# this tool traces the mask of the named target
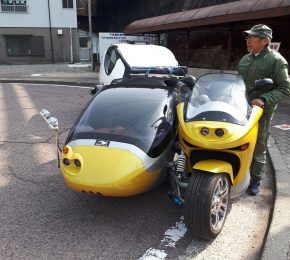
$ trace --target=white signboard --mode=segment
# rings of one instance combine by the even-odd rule
[[[278,42],[271,42],[270,44],[270,48],[278,52],[280,47],[280,44],[282,43]]]
[[[156,35],[152,34],[143,35],[139,36],[132,36],[126,35],[122,33],[107,33],[101,32],[103,33],[99,33],[99,45],[100,63],[101,63],[106,50],[107,50],[109,46],[116,43],[129,42],[134,42],[150,44],[158,44]]]

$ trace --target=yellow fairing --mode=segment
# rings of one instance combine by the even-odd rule
[[[257,126],[258,121],[263,111],[261,108],[254,106],[251,116],[247,125],[245,126],[238,125],[224,122],[206,121],[195,121],[186,123],[184,120],[184,103],[182,103],[177,106],[177,111],[179,122],[179,134],[184,140],[193,145],[198,147],[202,147],[208,149],[225,149],[234,147],[239,146],[245,143],[250,142],[254,142],[254,145],[256,140]],[[222,128],[225,132],[224,136],[220,137],[215,135],[215,130],[218,128]],[[201,129],[206,126],[209,130],[209,135],[205,136],[201,135]]]
[[[138,194],[149,188],[151,184],[155,181],[160,171],[160,169],[152,173],[148,173],[141,160],[135,155],[129,151],[115,148],[95,146],[77,146],[73,147],[66,146],[70,149],[67,155],[62,154],[61,168],[64,178],[68,186],[72,189],[79,192],[85,192],[104,195],[105,196],[130,196]],[[81,160],[81,167],[76,167],[74,162],[75,158]],[[70,160],[70,165],[66,166],[63,162],[64,157]]]
[[[193,169],[205,171],[215,173],[226,173],[228,174],[230,178],[232,183],[234,183],[234,179],[232,167],[230,163],[224,161],[214,160],[207,160],[203,161],[200,161],[193,166]]]
[[[250,166],[258,132],[258,123],[263,111],[261,108],[254,106],[250,117],[246,126],[223,122],[207,121],[199,121],[185,122],[184,117],[184,103],[182,103],[177,106],[177,113],[179,121],[179,127],[178,131],[180,144],[189,159],[193,153],[202,153],[207,151],[218,152],[226,154],[232,154],[240,163],[238,172],[234,172],[231,178],[234,186],[238,184],[242,181]],[[200,162],[199,169],[204,171],[215,172],[216,165],[209,163],[212,160],[205,160],[201,157]],[[223,129],[225,135],[218,137],[215,133],[216,129]],[[201,134],[201,129],[204,127],[208,128],[209,133],[206,137]],[[196,168],[195,164],[190,167]],[[247,148],[244,149],[240,148],[243,146]],[[226,161],[225,163],[223,167],[225,167]],[[221,169],[220,166],[217,167]]]

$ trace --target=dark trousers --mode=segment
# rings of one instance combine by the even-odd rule
[[[269,145],[268,142],[269,137],[270,125],[273,116],[273,112],[271,113],[263,114],[259,121],[259,127],[256,145],[254,151],[253,157],[250,169],[250,174],[252,179],[257,179],[259,180],[264,177],[266,165],[266,153]]]

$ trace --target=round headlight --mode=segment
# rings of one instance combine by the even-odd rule
[[[224,130],[220,128],[218,128],[218,130],[217,128],[215,132],[216,136],[221,137],[224,135]]]
[[[209,129],[204,127],[204,128],[201,129],[201,133],[203,136],[207,136],[209,133]]]
[[[74,162],[77,167],[81,167],[81,163],[80,160],[76,159],[75,158]]]
[[[70,164],[70,160],[66,158],[65,159],[64,157],[63,162],[66,166],[69,166]]]

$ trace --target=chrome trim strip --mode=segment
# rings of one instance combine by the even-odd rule
[[[68,145],[72,147],[77,146],[94,146],[97,140],[95,139],[77,139],[79,140],[75,140],[67,144]]]

